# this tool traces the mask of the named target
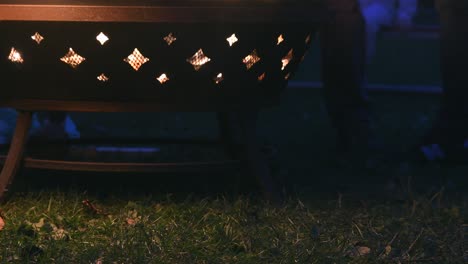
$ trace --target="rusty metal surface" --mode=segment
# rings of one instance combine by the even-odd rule
[[[319,2],[311,1],[292,0],[288,1],[195,1],[145,1],[112,1],[112,6],[109,2],[97,1],[26,1],[1,1],[0,6],[0,21],[64,21],[111,22],[216,22],[224,21],[229,22],[287,22],[320,21],[324,16],[324,8]]]

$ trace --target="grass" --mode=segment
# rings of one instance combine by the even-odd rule
[[[130,200],[113,197],[102,199],[83,193],[49,192],[31,195],[18,194],[2,207],[4,218],[7,224],[0,237],[0,262],[5,263],[232,263],[399,263],[419,262],[440,263],[463,263],[461,201],[453,201],[449,204],[439,205],[436,197],[433,202],[428,197],[402,203],[341,200],[313,200],[306,202],[291,200],[285,206],[278,208],[244,197],[229,200],[221,198],[194,199],[189,197],[182,201],[175,201],[170,197],[142,197]],[[92,207],[81,204],[84,199],[91,199]]]
[[[436,165],[404,164],[399,153],[416,143],[431,125],[439,105],[436,96],[372,93],[375,132],[386,147],[386,153],[379,153],[377,166],[370,170],[338,163],[333,151],[334,135],[324,109],[320,91],[310,89],[292,89],[285,92],[280,106],[262,112],[259,122],[259,134],[263,143],[273,145],[279,152],[271,162],[275,176],[282,177],[291,188],[290,200],[283,206],[273,207],[257,198],[252,179],[237,179],[233,174],[161,175],[75,174],[45,171],[25,171],[15,180],[10,198],[0,206],[0,216],[6,224],[0,232],[0,263],[466,263],[466,242],[463,237],[467,214],[468,168]],[[217,133],[214,113],[102,114],[73,113],[83,136],[145,136],[215,137]],[[372,82],[437,85],[439,81],[435,52],[436,42],[394,39],[385,41],[369,77]],[[396,193],[385,193],[386,180],[396,176],[404,179],[409,196],[394,200]],[[209,159],[216,155],[195,149],[188,150],[172,149],[161,154],[176,158],[183,156],[200,159]],[[316,56],[312,55],[296,78],[301,81],[318,79]],[[402,57],[411,62],[402,68]],[[400,53],[408,56],[394,56]]]
[[[0,208],[6,225],[0,232],[0,263],[297,263],[464,263],[462,225],[466,223],[467,195],[467,167],[447,167],[411,164],[410,168],[402,169],[398,157],[385,154],[376,168],[371,171],[337,164],[332,152],[333,134],[325,114],[320,106],[320,94],[315,90],[299,89],[286,91],[283,104],[262,114],[259,126],[264,141],[277,147],[279,154],[271,163],[275,174],[284,177],[294,190],[287,204],[280,207],[273,207],[258,199],[251,180],[242,178],[240,185],[233,174],[161,175],[97,175],[93,173],[75,175],[70,173],[42,171],[26,171],[16,179],[12,195]],[[376,132],[387,145],[389,153],[397,153],[418,139],[430,125],[437,108],[437,98],[431,96],[376,94],[374,100]],[[210,137],[215,135],[214,116],[208,113],[188,114],[173,113],[150,116],[159,121],[148,127],[138,125],[147,123],[149,116],[137,116],[132,114],[96,116],[91,119],[88,114],[75,114],[78,123],[89,130],[83,130],[84,135],[96,132],[96,123],[107,127],[112,133],[126,135],[119,121],[123,117],[142,129],[134,129],[135,136],[177,134],[183,136],[197,135]],[[410,196],[396,200],[383,195],[386,179],[397,175],[411,182]],[[89,200],[92,205],[84,205],[83,200]],[[240,187],[240,195],[233,191]]]

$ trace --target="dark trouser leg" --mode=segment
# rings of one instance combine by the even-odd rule
[[[324,85],[324,94],[326,106],[333,125],[337,131],[340,148],[348,148],[355,144],[360,144],[356,141],[366,140],[369,127],[368,100],[366,92],[363,87],[365,63],[366,59],[365,52],[365,24],[358,8],[347,10],[341,10],[337,12],[335,17],[328,23],[324,24],[320,31],[321,51],[322,78]]]
[[[468,26],[468,6],[463,9],[445,6],[440,9],[441,35],[441,48],[440,52],[441,56],[441,68],[443,87],[442,105],[438,121],[437,121],[432,133],[429,137],[435,139],[446,148],[450,148],[454,146],[461,146],[468,135]]]
[[[257,138],[257,127],[258,111],[246,111],[240,112],[218,113],[218,119],[220,127],[220,131],[221,137],[225,144],[227,150],[234,158],[243,160],[244,166],[244,172],[256,178],[259,185],[262,189],[263,193],[265,199],[275,204],[281,203],[282,199],[281,195],[279,191],[279,187],[272,177],[268,163],[265,156],[260,150]]]

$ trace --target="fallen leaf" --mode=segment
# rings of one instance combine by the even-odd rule
[[[360,256],[363,256],[368,254],[372,251],[371,250],[369,247],[361,246],[362,247],[357,247],[357,250]]]
[[[39,231],[44,225],[44,218],[42,218],[38,221],[40,222],[34,223],[33,222],[32,227],[37,231]]]
[[[0,217],[0,231],[4,228],[5,224],[5,222],[1,216]]]
[[[393,248],[389,245],[388,244],[385,248],[384,255],[387,256],[391,253],[392,249]]]
[[[52,238],[55,240],[60,240],[66,238],[68,236],[68,232],[63,229],[64,228],[59,228],[53,224],[51,224],[53,230],[52,231]]]
[[[131,218],[127,218],[126,221],[127,224],[132,226],[136,224],[138,222],[136,220]]]
[[[354,257],[358,257],[368,255],[371,251],[372,250],[368,247],[362,246],[355,246],[346,252],[346,256]]]

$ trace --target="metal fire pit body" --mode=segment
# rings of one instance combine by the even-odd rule
[[[22,158],[33,111],[47,111],[129,112],[136,111],[244,111],[249,108],[252,114],[239,114],[234,118],[219,114],[222,140],[232,152],[234,143],[231,128],[236,125],[240,130],[243,157],[238,158],[248,160],[258,176],[266,189],[271,188],[267,173],[262,173],[255,142],[255,118],[257,109],[277,104],[282,91],[302,60],[314,38],[318,25],[325,13],[321,0],[251,0],[199,1],[195,0],[177,1],[124,0],[118,1],[59,1],[7,0],[0,3],[0,107],[10,107],[20,110],[14,137],[0,177],[0,198],[24,159],[25,166],[37,168],[83,170],[126,171],[132,168],[138,171],[152,171],[164,167],[163,171],[171,171],[176,165],[137,164],[68,162]],[[193,164],[182,164],[186,170],[194,169]]]
[[[0,62],[3,87],[0,104],[38,110],[94,111],[95,109],[83,107],[83,102],[94,103],[139,103],[137,107],[128,108],[123,111],[174,110],[202,111],[265,106],[277,102],[281,91],[293,75],[311,42],[320,16],[316,13],[318,5],[305,4],[301,1],[191,1],[125,1],[112,1],[113,6],[95,1],[67,1],[66,5],[56,1],[13,1],[9,4],[0,4],[0,54],[4,55]],[[130,55],[137,60],[133,66],[128,61]]]

